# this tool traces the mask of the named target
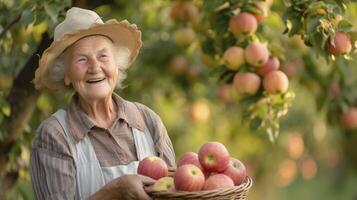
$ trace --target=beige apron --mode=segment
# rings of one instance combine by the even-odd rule
[[[57,118],[64,131],[66,139],[72,152],[76,167],[76,199],[81,200],[86,199],[96,192],[108,182],[124,174],[136,174],[137,172],[138,162],[148,156],[156,155],[153,141],[150,133],[147,129],[143,132],[135,128],[131,128],[135,143],[137,155],[139,161],[134,161],[126,165],[120,165],[108,167],[101,167],[89,138],[87,135],[81,141],[76,144],[70,133],[67,122],[66,111],[61,109],[52,115]]]

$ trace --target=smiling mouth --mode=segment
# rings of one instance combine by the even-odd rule
[[[100,78],[102,79],[95,79],[87,80],[86,82],[90,84],[97,83],[102,81],[106,79],[104,78]]]

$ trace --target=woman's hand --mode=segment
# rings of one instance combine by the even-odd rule
[[[144,190],[144,186],[148,186],[154,184],[155,180],[145,176],[139,175],[124,175],[111,181],[102,188],[89,199],[92,200],[100,199],[102,200],[107,199],[114,200],[118,199],[123,200],[149,200],[151,199]]]

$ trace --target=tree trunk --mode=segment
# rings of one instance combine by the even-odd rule
[[[10,156],[9,155],[11,150],[14,145],[17,138],[23,133],[23,129],[30,119],[40,93],[40,92],[35,89],[32,82],[38,63],[39,57],[46,48],[49,47],[52,41],[49,37],[47,33],[45,33],[36,51],[26,63],[20,73],[16,78],[14,82],[7,98],[11,111],[11,116],[4,120],[0,127],[5,131],[4,139],[0,143],[0,199],[4,199],[6,192],[13,187],[17,180],[18,176],[18,170],[14,170],[6,171],[6,166],[9,161]],[[92,1],[84,0],[73,0],[72,5],[83,8],[91,9],[104,4],[110,4],[114,2],[113,0]]]
[[[8,189],[11,188],[16,181],[18,177],[18,171],[6,171],[6,166],[9,160],[10,155],[10,151],[14,144],[16,140],[23,131],[24,126],[27,124],[32,115],[32,113],[36,105],[37,100],[40,94],[34,87],[32,80],[34,76],[35,71],[38,65],[39,55],[50,45],[51,41],[48,34],[44,34],[37,50],[36,51],[27,62],[23,68],[20,73],[16,78],[13,84],[7,99],[11,109],[11,115],[3,121],[2,127],[4,127],[5,133],[4,139],[0,142],[0,199],[3,199],[3,194],[5,194]]]

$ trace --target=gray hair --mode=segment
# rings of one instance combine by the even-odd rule
[[[118,68],[118,75],[116,84],[116,88],[122,89],[126,87],[123,83],[123,82],[127,76],[127,72],[126,72],[129,67],[130,51],[128,48],[119,46],[114,44],[113,45],[113,55],[115,60],[115,64]],[[65,86],[64,81],[64,76],[66,68],[65,57],[65,52],[63,52],[53,61],[52,66],[49,67],[48,75],[51,80],[61,85],[61,86],[58,88],[63,89],[69,88]]]

